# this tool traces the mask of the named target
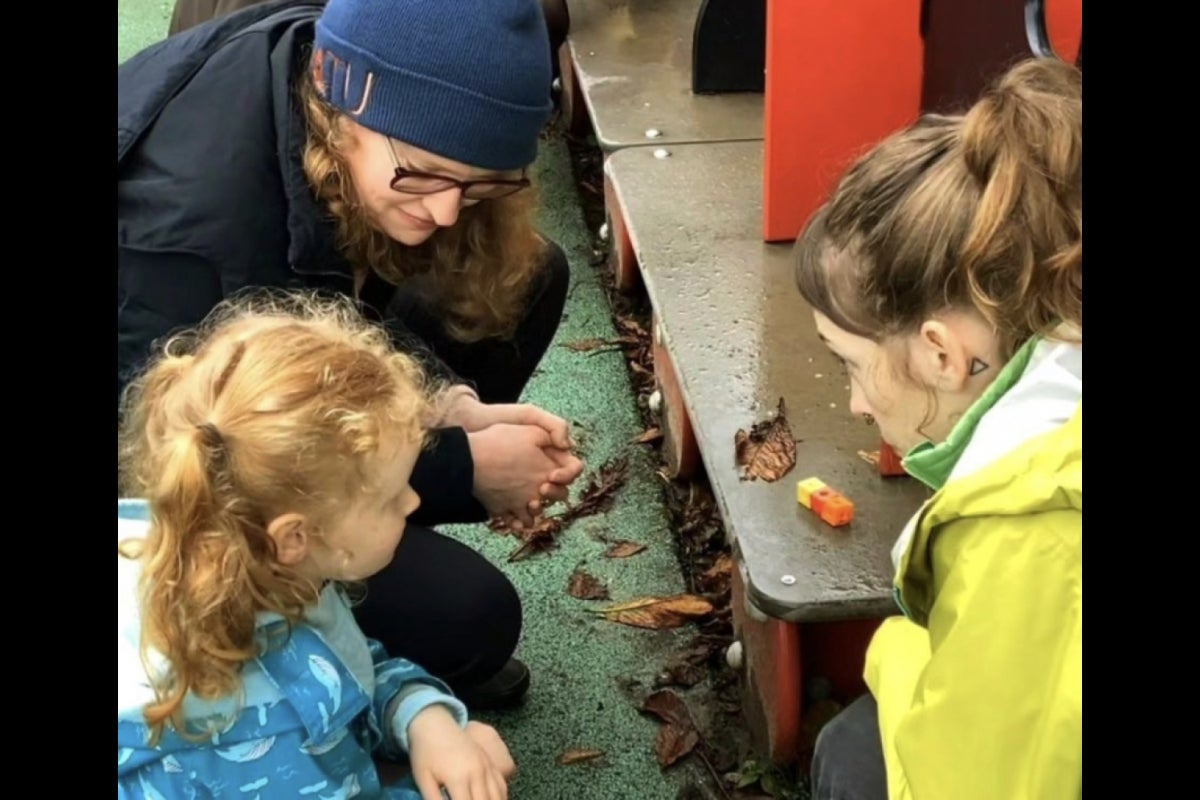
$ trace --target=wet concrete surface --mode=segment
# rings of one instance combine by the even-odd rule
[[[706,468],[729,532],[745,564],[748,592],[755,605],[767,614],[796,622],[879,616],[894,612],[890,550],[904,524],[929,492],[911,477],[884,478],[858,452],[879,450],[879,431],[848,412],[849,382],[843,368],[818,339],[811,311],[794,286],[790,244],[763,244],[761,230],[762,142],[735,142],[668,146],[666,156],[644,147],[614,152],[605,165],[625,212],[635,252],[679,379]],[[797,465],[778,482],[743,481],[735,461],[735,434],[772,414],[782,397],[796,442]],[[796,502],[796,482],[816,475],[855,502],[855,518],[848,526],[833,529]]]
[[[704,96],[691,93],[693,29],[702,0],[570,0],[571,30],[568,43],[600,148],[612,150],[630,146],[762,139],[763,132],[763,95],[753,93]],[[646,131],[658,131],[658,136],[648,136]]]

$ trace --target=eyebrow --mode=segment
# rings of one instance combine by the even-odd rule
[[[426,159],[419,159],[408,153],[398,153],[399,157],[413,166],[416,171],[456,178],[465,181],[504,180],[500,173],[490,172],[478,177],[462,176],[431,162]]]
[[[828,338],[818,331],[817,334],[818,338],[827,346],[835,357],[847,364],[856,365],[855,361],[842,354],[830,341]]]

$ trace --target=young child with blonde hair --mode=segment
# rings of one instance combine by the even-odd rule
[[[351,305],[304,296],[277,296],[220,306],[196,331],[174,337],[125,395],[120,452],[123,493],[138,499],[118,502],[118,797],[125,798],[206,797],[237,789],[242,797],[383,798],[435,800],[503,800],[515,765],[494,729],[468,720],[466,709],[443,683],[404,658],[392,658],[360,631],[348,603],[346,585],[366,578],[388,565],[420,500],[408,484],[434,404],[422,373],[411,357],[395,352],[383,331],[363,322]],[[383,788],[373,758],[408,759],[412,772],[400,783]]]

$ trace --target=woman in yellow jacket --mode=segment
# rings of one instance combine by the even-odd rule
[[[876,420],[886,441],[905,455],[905,469],[936,492],[907,525],[893,550],[898,616],[884,622],[869,647],[865,675],[870,691],[829,724],[818,739],[813,766],[814,798],[823,799],[1006,800],[1078,798],[1082,776],[1082,72],[1054,58],[1018,63],[963,116],[927,116],[879,144],[845,173],[831,200],[815,214],[796,245],[799,291],[813,308],[820,336],[848,368],[852,411]]]

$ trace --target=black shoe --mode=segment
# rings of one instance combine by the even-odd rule
[[[511,658],[500,671],[483,683],[457,690],[456,694],[472,711],[508,709],[519,705],[527,692],[530,682],[530,671],[519,659]]]

